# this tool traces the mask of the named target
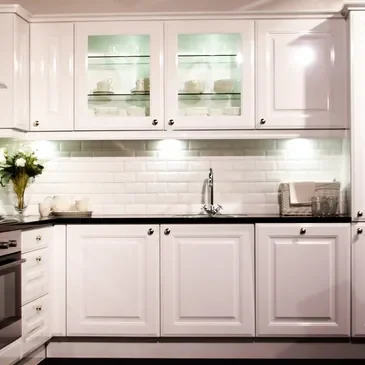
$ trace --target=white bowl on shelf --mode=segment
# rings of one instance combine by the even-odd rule
[[[205,89],[205,85],[204,81],[196,80],[189,80],[184,83],[184,92],[189,93],[203,93]]]
[[[142,107],[128,107],[127,110],[128,116],[137,117],[142,117],[146,116],[146,109]]]
[[[188,107],[190,108],[186,108],[185,112],[186,116],[204,116],[208,115],[208,108],[206,107]]]
[[[214,82],[214,91],[217,93],[233,93],[235,84],[235,81],[232,79],[219,79]]]
[[[219,116],[223,115],[223,109],[217,108],[209,108],[208,111],[208,115],[211,116]]]

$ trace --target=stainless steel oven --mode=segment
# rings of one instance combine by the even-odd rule
[[[8,345],[17,339],[21,337],[21,264],[26,261],[21,258],[20,246],[16,240],[7,240],[5,241],[0,239],[0,350]]]

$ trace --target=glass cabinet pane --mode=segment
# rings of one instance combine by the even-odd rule
[[[88,108],[90,116],[101,117],[144,117],[150,115],[150,35],[94,35],[88,37]]]
[[[178,93],[178,115],[183,116],[241,116],[241,96],[242,52],[241,47],[242,43],[241,34],[178,34],[178,80],[179,84]]]

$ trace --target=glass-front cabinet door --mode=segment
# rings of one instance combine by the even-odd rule
[[[164,128],[163,113],[162,61],[163,43],[163,24],[155,22],[88,22],[76,24],[75,35],[75,130],[160,130]]]
[[[165,113],[168,129],[183,129],[195,130],[212,129],[250,129],[254,127],[254,21],[218,21],[182,21],[166,22],[165,28],[166,46],[166,86]]]

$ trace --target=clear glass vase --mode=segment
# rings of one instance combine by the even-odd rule
[[[9,191],[8,191],[10,199],[15,211],[16,211],[17,215],[23,215],[28,207],[30,202],[31,194],[31,186],[34,181],[34,178],[29,178],[22,181],[16,181],[10,180],[8,187]]]

